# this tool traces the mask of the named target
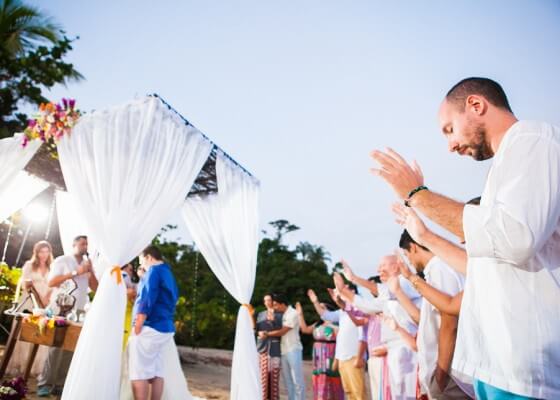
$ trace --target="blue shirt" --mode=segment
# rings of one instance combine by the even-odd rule
[[[174,319],[175,310],[178,297],[178,288],[170,267],[168,264],[163,263],[150,267],[138,286],[138,295],[135,302],[134,309],[134,317],[139,313],[146,314],[146,319],[144,325],[163,333],[175,332]]]

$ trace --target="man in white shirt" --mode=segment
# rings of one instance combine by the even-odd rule
[[[385,284],[391,277],[395,277],[399,280],[402,291],[414,307],[418,307],[421,301],[421,297],[408,280],[400,275],[397,257],[393,254],[382,257],[377,268],[382,284],[375,287],[379,297],[371,299],[366,299],[351,292],[341,286],[341,278],[335,275],[335,281],[343,299],[362,311],[369,314],[376,314],[382,312],[393,317],[398,324],[410,335],[414,336],[417,332],[417,323],[413,320],[390,292]],[[389,377],[391,384],[391,392],[394,399],[415,399],[416,395],[417,365],[417,359],[416,354],[401,337],[391,330],[382,326],[381,339],[387,349],[387,363],[389,371]],[[353,281],[359,282],[359,278],[353,273],[348,265],[344,263],[345,267],[344,274]]]
[[[421,393],[426,394],[432,399],[469,399],[470,397],[466,395],[449,375],[456,339],[457,318],[447,314],[442,314],[424,298],[420,310],[416,309],[412,311],[419,314],[418,334],[416,339],[419,365],[418,376],[420,384]],[[424,274],[426,282],[435,288],[449,295],[453,296],[464,289],[464,278],[432,253],[431,251],[415,242],[406,230],[402,234],[399,242],[399,246],[416,270]],[[401,289],[397,285],[396,292]]]
[[[333,299],[341,309],[334,311],[330,311],[320,306],[316,297],[311,299],[322,320],[338,323],[339,329],[336,340],[335,357],[339,364],[339,370],[344,391],[348,400],[365,400],[366,394],[364,375],[365,371],[365,351],[367,347],[366,343],[367,339],[364,335],[362,326],[367,323],[366,314],[360,312],[349,304],[346,304],[336,297]],[[356,287],[353,285],[346,285],[346,289],[356,294]]]
[[[560,398],[560,242],[560,129],[549,124],[517,120],[500,85],[486,78],[468,78],[455,85],[447,94],[440,108],[439,117],[442,130],[448,141],[449,150],[479,160],[495,157],[486,182],[480,206],[468,206],[428,190],[424,185],[424,179],[418,165],[411,166],[399,155],[391,150],[387,152],[374,151],[371,156],[382,165],[374,172],[385,180],[406,203],[457,236],[465,236],[468,259],[466,285],[463,297],[453,369],[475,378],[475,388],[478,399]]]
[[[257,334],[263,339],[269,337],[281,337],[281,368],[283,380],[287,387],[289,400],[305,400],[305,384],[303,375],[302,346],[299,333],[300,328],[299,321],[299,317],[296,310],[288,304],[287,300],[283,294],[272,294],[274,311],[283,313],[282,322],[282,328],[274,331],[262,331]]]
[[[54,289],[51,298],[50,309],[60,313],[59,306],[55,303],[60,293],[69,294],[75,298],[74,305],[70,311],[84,310],[85,305],[89,302],[88,293],[88,287],[93,291],[97,290],[98,282],[93,271],[91,263],[87,256],[87,250],[88,244],[86,236],[80,235],[73,240],[73,254],[57,257],[51,266],[48,277],[48,285]],[[73,353],[51,346],[42,372],[38,379],[38,388],[37,393],[39,397],[43,397],[60,393],[64,383],[71,361]]]

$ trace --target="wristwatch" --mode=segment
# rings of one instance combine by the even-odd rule
[[[76,277],[78,274],[79,273],[75,270],[74,269],[71,273],[72,277]]]

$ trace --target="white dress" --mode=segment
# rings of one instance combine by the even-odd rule
[[[48,272],[44,275],[37,271],[33,271],[29,261],[22,267],[22,277],[23,283],[27,280],[31,280],[44,305],[48,305],[50,296],[51,290],[48,286]],[[29,343],[17,341],[16,345],[7,369],[7,374],[11,376],[23,376],[29,355],[33,345]],[[31,371],[31,376],[38,376],[42,371],[48,352],[48,347],[44,346],[40,346],[36,355]],[[25,302],[21,310],[26,309],[30,311],[34,308],[30,299],[26,300],[26,294],[21,294],[20,303]]]

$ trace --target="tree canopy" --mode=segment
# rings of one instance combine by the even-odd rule
[[[63,30],[47,15],[38,9],[25,4],[19,0],[0,0],[0,138],[11,136],[15,133],[23,130],[27,124],[28,115],[20,110],[22,106],[27,105],[37,106],[49,100],[43,96],[43,91],[49,89],[57,84],[66,84],[71,81],[84,79],[82,75],[76,70],[72,64],[64,60],[72,49],[72,44],[75,39],[68,38]]]

